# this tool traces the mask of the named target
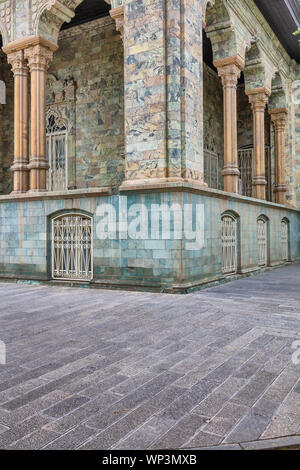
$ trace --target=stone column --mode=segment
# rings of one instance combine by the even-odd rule
[[[286,183],[285,160],[285,129],[287,121],[288,115],[288,110],[285,108],[277,108],[269,111],[270,116],[275,129],[275,145],[276,167],[276,185],[275,189],[276,197],[276,202],[284,205],[286,202],[286,195],[287,187]]]
[[[52,59],[53,53],[49,48],[39,44],[25,49],[25,56],[28,60],[31,78],[31,151],[30,162],[28,167],[30,171],[30,190],[37,192],[46,190],[47,171],[49,167],[46,158],[46,120],[45,116],[46,110],[46,74],[49,63]]]
[[[254,174],[252,183],[253,187],[253,197],[265,200],[266,198],[266,186],[267,184],[265,172],[265,110],[268,99],[271,93],[269,89],[263,87],[249,90],[246,90],[246,94],[249,96],[249,100],[253,111],[253,125],[254,147],[254,169],[253,174]]]
[[[236,92],[238,79],[245,63],[237,56],[228,58],[217,60],[214,63],[222,80],[223,88],[224,118],[224,168],[222,172],[224,179],[224,190],[229,192],[238,193],[238,180],[240,173],[238,167],[237,138],[237,101]]]
[[[25,193],[28,189],[28,152],[29,148],[28,107],[28,68],[25,62],[23,49],[7,55],[8,62],[12,65],[12,69],[14,76],[14,161],[11,169],[13,172],[13,193]]]

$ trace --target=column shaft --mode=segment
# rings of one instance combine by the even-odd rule
[[[285,108],[277,108],[279,109],[274,109],[269,112],[271,116],[272,123],[274,124],[275,134],[275,147],[276,169],[276,183],[275,192],[276,202],[280,204],[286,204],[286,195],[287,187],[286,182],[285,159],[285,130],[288,114],[288,110]]]
[[[13,193],[22,193],[28,191],[28,145],[29,141],[28,112],[28,69],[24,59],[24,54],[23,50],[8,54],[8,62],[12,65],[12,69],[14,76],[14,161],[11,169],[13,172]]]
[[[222,174],[224,178],[224,191],[238,193],[238,180],[240,173],[238,167],[237,138],[237,98],[236,96],[237,82],[244,64],[240,58],[236,57],[226,58],[214,62],[214,65],[218,68],[218,73],[222,80],[223,87],[224,123],[224,168]]]
[[[254,149],[254,169],[253,174],[254,174],[252,183],[253,187],[253,197],[265,200],[266,198],[266,186],[267,184],[265,172],[265,109],[270,93],[267,88],[259,88],[246,91],[253,111],[253,127]]]
[[[29,166],[30,174],[30,191],[42,191],[46,190],[46,185],[47,171],[49,167],[46,158],[46,120],[45,116],[46,108],[46,74],[49,62],[52,60],[53,53],[49,48],[40,45],[36,45],[25,50],[25,56],[28,60],[31,77],[31,153]]]

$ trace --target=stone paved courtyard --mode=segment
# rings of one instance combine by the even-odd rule
[[[263,439],[300,433],[300,367],[292,364],[292,343],[300,337],[300,265],[293,265],[184,296],[160,294],[37,286],[0,283],[0,339],[7,344],[7,365],[0,365],[0,448],[19,449],[135,449],[190,448]]]

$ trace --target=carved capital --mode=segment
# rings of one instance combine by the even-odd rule
[[[270,110],[269,113],[271,117],[272,123],[273,123],[276,130],[280,130],[284,131],[287,122],[288,116],[288,110],[285,108],[278,108],[276,109]]]
[[[236,87],[238,79],[244,66],[243,60],[238,56],[234,56],[214,61],[214,64],[218,71],[218,75],[220,76],[222,81],[223,87]]]
[[[120,32],[122,40],[123,42],[124,40],[124,6],[122,5],[110,10],[110,16],[115,20],[116,24],[116,30]]]
[[[23,76],[28,74],[28,69],[24,56],[24,51],[20,50],[19,51],[8,54],[7,57],[8,63],[12,65],[12,70],[14,74],[14,76]]]
[[[264,111],[270,95],[271,95],[271,91],[267,88],[265,87],[262,87],[253,89],[249,90],[246,90],[246,94],[248,95],[251,106],[254,111]]]
[[[39,44],[28,48],[24,50],[25,57],[28,61],[28,64],[31,72],[34,71],[47,71],[49,64],[53,57],[53,51],[46,47]]]

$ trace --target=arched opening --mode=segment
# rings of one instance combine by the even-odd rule
[[[93,222],[92,217],[79,212],[67,213],[54,217],[51,222],[52,226],[51,252],[52,262],[52,279],[58,279],[81,280],[91,280],[93,276]]]
[[[263,215],[260,215],[257,220],[257,243],[258,261],[258,265],[261,267],[269,265],[269,221],[267,217]]]
[[[49,132],[47,137],[50,168],[48,178],[49,190],[100,187],[120,184],[124,177],[124,71],[123,46],[120,34],[116,30],[116,24],[109,14],[110,6],[103,0],[83,0],[75,10],[75,15],[70,22],[63,24],[58,35],[58,49],[55,53],[48,69],[47,80],[46,115],[52,114],[64,123],[63,129],[60,125],[57,133]],[[57,167],[57,162],[65,162],[65,168]]]
[[[63,190],[67,189],[68,185],[68,122],[61,117],[57,110],[49,108],[46,117],[46,152],[47,160],[49,165],[47,186],[47,190],[54,191]]]
[[[13,184],[13,178],[10,169],[13,162],[14,150],[14,85],[13,76],[10,65],[8,64],[6,55],[2,50],[2,36],[0,36],[0,120],[1,124],[0,129],[0,194],[7,194],[11,192]]]
[[[245,90],[265,86],[265,72],[264,68],[259,66],[259,62],[261,62],[261,53],[256,43],[251,45],[246,51],[245,60],[245,70],[241,73],[242,80],[239,81],[237,96],[238,116],[238,161],[240,173],[240,179],[239,183],[240,189],[240,194],[249,197],[254,197],[253,183],[254,171],[254,138],[253,113],[249,99]],[[266,200],[272,201],[272,186],[273,182],[272,175],[271,142],[271,121],[267,104],[264,112],[265,148],[265,177],[267,182],[266,191]]]
[[[222,259],[222,274],[232,274],[236,273],[238,269],[239,259],[239,220],[238,216],[234,213],[228,211],[221,215],[221,237]]]
[[[223,91],[222,84],[216,69],[213,64],[213,51],[211,42],[204,29],[203,31],[203,99],[204,139],[203,143],[204,161],[204,179],[209,188],[223,190],[224,188],[222,173],[224,162],[224,134],[223,111]]]
[[[290,224],[288,219],[287,218],[283,218],[281,222],[281,260],[284,261],[289,261],[290,256],[289,255],[289,234]]]
[[[229,11],[222,0],[205,2],[203,20],[205,31],[203,31],[203,81],[204,137],[203,149],[204,159],[204,179],[208,186],[215,189],[237,192],[237,176],[238,172],[236,159],[236,139],[232,131],[236,126],[236,112],[232,106],[237,101],[233,93],[229,98],[228,89],[225,83],[229,76],[226,65],[233,64],[237,71],[236,80],[239,75],[239,67],[242,61],[237,51],[236,38]],[[235,160],[233,166],[231,160]]]

